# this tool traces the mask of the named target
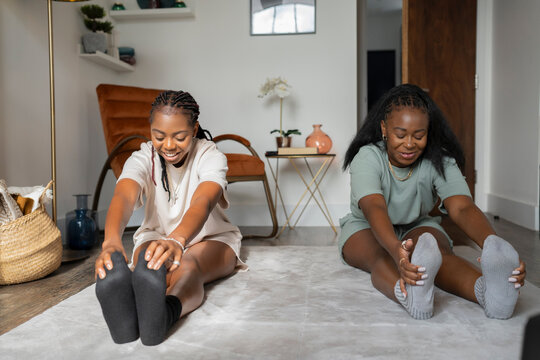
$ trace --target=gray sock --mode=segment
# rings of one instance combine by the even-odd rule
[[[477,299],[479,304],[484,308],[485,308],[485,302],[484,298],[485,288],[485,280],[483,276],[480,276],[475,283],[474,292],[475,290],[475,295]]]
[[[519,255],[509,243],[503,239],[494,235],[489,235],[485,241],[481,256],[481,267],[483,276],[478,279],[475,284],[475,294],[480,305],[483,306],[486,316],[490,318],[503,319],[508,319],[513,313],[518,296],[518,291],[513,284],[507,280],[512,274],[513,270],[519,267]]]
[[[436,239],[429,233],[424,233],[419,238],[411,258],[411,263],[426,268],[425,274],[428,274],[428,278],[424,280],[424,285],[413,286],[406,284],[407,298],[401,291],[398,280],[394,288],[395,295],[398,300],[412,317],[419,320],[424,320],[433,317],[434,281],[442,262],[442,257]]]

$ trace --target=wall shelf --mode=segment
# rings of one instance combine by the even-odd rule
[[[189,7],[184,8],[169,8],[147,9],[125,10],[113,10],[109,11],[110,17],[114,19],[119,22],[126,21],[135,21],[145,19],[165,19],[188,18],[195,16],[193,10]]]
[[[117,72],[127,72],[134,71],[135,67],[120,60],[119,59],[104,53],[97,51],[96,53],[88,54],[82,52],[82,47],[79,43],[79,56],[93,62],[109,68]]]

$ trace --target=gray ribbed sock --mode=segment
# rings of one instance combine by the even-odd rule
[[[412,317],[419,320],[423,320],[431,318],[433,314],[434,286],[434,281],[442,262],[442,257],[436,240],[431,233],[424,233],[419,238],[411,258],[411,263],[426,268],[425,274],[428,274],[428,278],[424,280],[424,285],[418,286],[412,286],[406,283],[407,297],[401,292],[399,279],[394,288],[395,295],[398,300]]]
[[[475,284],[475,294],[480,305],[483,306],[486,316],[490,318],[503,319],[508,319],[513,313],[518,296],[518,291],[515,287],[514,283],[507,281],[511,275],[513,270],[519,267],[519,255],[509,243],[503,239],[494,235],[489,235],[485,241],[481,256],[481,267],[483,276],[478,279]]]
[[[476,280],[474,288],[475,294],[479,304],[484,308],[485,308],[485,302],[484,298],[485,288],[485,280],[483,276],[481,276]]]

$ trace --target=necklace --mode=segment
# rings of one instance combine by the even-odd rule
[[[178,182],[174,188],[171,195],[172,195],[172,205],[175,205],[178,198],[177,191],[179,186],[181,182],[181,179],[179,179]],[[172,180],[172,173],[171,171],[167,171],[167,175],[169,179],[169,183],[170,185],[174,185],[173,181]]]
[[[393,175],[397,180],[401,181],[405,181],[410,178],[413,172],[414,168],[413,169],[412,165],[407,175],[406,176],[402,178],[398,177],[394,171],[394,170],[391,163],[390,164],[390,160],[388,160],[388,164],[391,171]]]

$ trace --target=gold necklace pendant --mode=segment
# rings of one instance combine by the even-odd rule
[[[388,160],[388,164],[391,172],[396,179],[400,181],[405,181],[410,178],[413,172],[414,169],[411,165],[411,167],[407,175],[408,176],[406,176],[402,178],[398,177],[394,171],[394,170],[391,163],[389,159]]]

